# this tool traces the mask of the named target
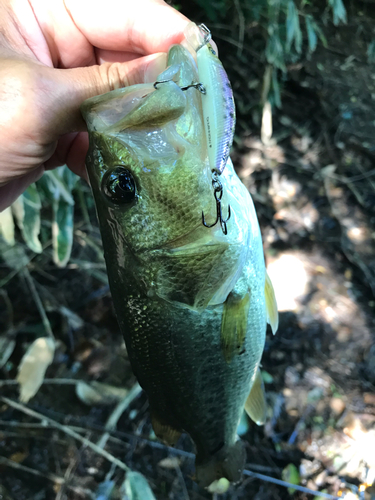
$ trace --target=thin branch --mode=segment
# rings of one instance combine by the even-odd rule
[[[3,465],[32,474],[36,476],[42,477],[61,485],[65,484],[65,479],[54,474],[50,473],[43,473],[39,471],[23,465],[13,461],[5,457],[0,456],[0,464]]]
[[[27,282],[34,300],[40,315],[45,329],[48,336],[54,339],[54,337],[50,323],[44,308],[43,304],[37,291],[33,280],[27,267],[22,270],[22,273],[25,278]]]
[[[21,404],[4,397],[0,396],[0,400],[12,407],[30,416],[42,421],[46,422],[52,427],[58,429],[79,441],[123,470],[127,472],[131,470],[128,466],[100,447],[88,439],[81,436],[69,427],[60,424],[52,419],[34,411]],[[291,488],[320,497],[332,500],[339,500],[339,498],[329,494],[314,490],[265,475],[248,470],[243,470],[244,475],[264,481],[273,483],[287,488]],[[152,446],[161,449],[168,449],[171,453],[191,459],[196,458],[193,453],[178,449],[169,447],[161,443],[152,441],[151,440],[134,435],[136,439],[147,443]],[[83,432],[88,429],[75,427],[77,430]],[[255,464],[248,464],[249,467],[255,468],[259,467]],[[33,427],[33,424],[27,424],[28,426]],[[132,390],[136,391],[136,385]],[[60,480],[65,481],[61,477]],[[110,437],[110,439],[116,439]]]
[[[73,379],[63,379],[58,378],[54,379],[45,379],[43,380],[43,384],[47,384],[66,385],[76,385],[81,382],[83,382],[81,380]],[[0,387],[4,386],[17,385],[19,384],[17,380],[0,380]]]
[[[138,383],[136,383],[123,400],[118,403],[109,417],[105,425],[105,432],[102,436],[97,443],[98,447],[103,449],[105,446],[110,436],[110,432],[115,430],[119,419],[123,413],[129,406],[137,397],[141,393],[142,389]]]
[[[39,420],[48,422],[52,426],[77,440],[82,443],[88,447],[96,453],[102,456],[112,463],[116,464],[119,468],[127,472],[131,470],[126,464],[119,460],[109,453],[99,447],[94,443],[88,439],[81,436],[70,428],[64,425],[60,424],[54,420],[28,408],[24,405],[16,402],[6,397],[0,396],[0,400],[12,407],[30,416]]]
[[[302,492],[307,493],[324,498],[331,500],[339,500],[339,498],[335,496],[325,493],[319,491],[315,491],[308,488],[283,481],[272,477],[257,473],[248,470],[244,470],[243,473],[248,476],[251,477],[276,484],[282,486],[295,489]]]
[[[240,57],[242,53],[243,47],[245,28],[245,18],[241,8],[239,0],[234,0],[235,7],[237,11],[239,22],[239,31],[238,44],[237,57]]]

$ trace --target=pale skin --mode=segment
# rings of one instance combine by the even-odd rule
[[[77,174],[85,176],[84,162],[87,149],[87,136],[79,108],[84,99],[121,87],[154,80],[166,65],[166,53],[171,44],[181,42],[188,19],[161,0],[0,0],[0,211],[10,205],[31,183],[40,178],[44,171],[66,163]]]

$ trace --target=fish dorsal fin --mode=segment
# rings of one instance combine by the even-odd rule
[[[270,278],[266,270],[265,275],[265,295],[267,318],[267,322],[270,324],[273,334],[275,334],[278,328],[279,322],[278,312],[276,299],[273,286]]]
[[[249,417],[258,425],[262,425],[265,423],[267,414],[267,402],[266,404],[264,385],[261,375],[260,369],[258,368],[255,379],[245,404],[245,410]]]
[[[250,291],[242,296],[231,292],[228,296],[225,302],[222,316],[221,333],[221,344],[225,359],[229,363],[231,362],[235,354],[241,354],[246,336],[248,316],[250,305]]]

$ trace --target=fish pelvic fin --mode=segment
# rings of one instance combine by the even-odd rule
[[[265,423],[267,414],[267,404],[266,402],[264,384],[261,375],[260,369],[258,368],[255,379],[247,399],[245,403],[245,410],[249,417],[258,425],[262,425]]]
[[[178,440],[181,435],[181,431],[178,430],[169,425],[164,423],[155,416],[152,412],[151,418],[152,426],[156,436],[165,443],[169,446],[175,446]]]
[[[209,458],[210,459],[200,464],[199,455],[197,455],[196,464],[196,480],[201,487],[207,488],[215,482],[225,478],[229,481],[235,483],[240,481],[246,458],[246,453],[244,443],[238,439],[234,444],[228,447],[223,447]]]
[[[247,331],[247,323],[250,304],[250,292],[248,292],[244,295],[240,296],[231,292],[228,296],[224,304],[221,327],[221,344],[224,356],[227,363],[231,362],[235,354],[241,354],[243,351],[243,347]]]
[[[273,286],[270,278],[266,270],[265,279],[265,295],[267,318],[267,322],[270,324],[273,334],[275,334],[278,328],[279,320],[277,304]]]

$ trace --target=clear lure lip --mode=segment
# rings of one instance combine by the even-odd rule
[[[203,84],[206,92],[202,94],[202,104],[209,160],[211,169],[221,174],[226,166],[233,140],[235,125],[235,107],[231,85],[226,72],[222,64],[209,43],[211,36],[210,32],[204,24],[197,27],[194,23],[190,23],[185,30],[185,35],[186,39],[196,52],[199,77],[199,81]]]

